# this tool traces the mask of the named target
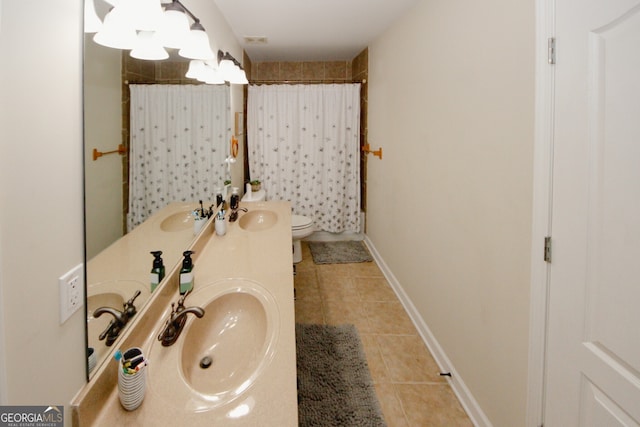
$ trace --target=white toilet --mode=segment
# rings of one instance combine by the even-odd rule
[[[301,240],[309,236],[314,232],[313,221],[311,218],[300,215],[292,215],[292,228],[293,250],[293,263],[298,263],[302,261]]]
[[[292,229],[293,251],[293,262],[298,263],[302,261],[301,239],[303,239],[311,235],[314,231],[313,220],[308,217],[300,215],[292,215]],[[266,193],[263,189],[258,191],[249,193],[248,191],[242,198],[243,201],[264,201],[266,197]]]

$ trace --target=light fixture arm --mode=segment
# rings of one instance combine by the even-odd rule
[[[222,50],[218,50],[217,55],[218,64],[224,59],[229,59],[230,57],[230,55],[227,51],[226,55]]]
[[[244,71],[244,69],[239,61],[228,52],[223,52],[222,50],[218,50],[217,56],[218,62],[218,64],[220,64],[222,60],[230,60],[235,65]]]
[[[161,6],[165,7],[165,8],[172,5],[178,5],[196,24],[200,24],[200,20],[185,6],[178,0],[172,0],[172,2],[170,3],[161,3]]]

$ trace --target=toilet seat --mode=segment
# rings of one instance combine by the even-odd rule
[[[292,219],[291,222],[292,226],[292,230],[301,230],[309,227],[312,226],[313,221],[312,219],[305,216],[299,215],[292,215]]]

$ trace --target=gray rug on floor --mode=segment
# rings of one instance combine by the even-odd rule
[[[336,241],[334,242],[309,242],[309,247],[315,264],[350,263],[371,262],[373,259],[369,252],[362,241]]]
[[[346,325],[336,326],[309,324],[296,324],[297,371],[298,379],[298,405],[299,425],[303,427],[311,426],[380,427],[386,426],[375,392],[363,348],[355,325]]]

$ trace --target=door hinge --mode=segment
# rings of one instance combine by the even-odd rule
[[[548,263],[551,263],[551,237],[547,235],[544,239],[544,261]]]
[[[555,38],[551,37],[552,38],[548,38],[548,63],[552,65],[556,63],[556,42]]]

